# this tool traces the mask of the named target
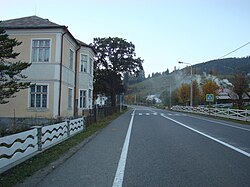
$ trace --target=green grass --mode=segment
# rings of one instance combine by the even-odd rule
[[[66,152],[71,148],[75,146],[81,142],[85,139],[101,129],[105,127],[115,119],[123,113],[116,113],[103,119],[98,121],[98,122],[93,124],[86,128],[86,130],[78,134],[59,144],[39,154],[24,162],[5,172],[0,175],[0,187],[6,187],[13,186],[21,182],[26,178],[32,175],[37,171],[45,167],[54,161],[55,161],[60,158],[61,155]]]

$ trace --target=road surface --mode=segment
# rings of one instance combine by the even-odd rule
[[[35,186],[108,186],[106,187],[119,186],[129,187],[138,186],[194,186],[238,186],[236,187],[250,186],[250,126],[194,115],[176,112],[143,107],[136,107],[115,120],[108,126],[99,133],[96,137],[60,166],[56,168]]]

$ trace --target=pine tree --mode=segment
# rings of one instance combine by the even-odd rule
[[[11,39],[8,34],[6,34],[5,30],[2,28],[0,28],[0,104],[4,104],[9,102],[8,99],[11,98],[15,97],[15,93],[19,92],[21,89],[25,89],[31,84],[28,82],[21,82],[26,78],[28,78],[24,75],[20,72],[30,66],[30,64],[26,62],[17,61],[19,62],[13,62],[20,53],[13,52],[13,48],[18,46],[22,44],[15,39]]]

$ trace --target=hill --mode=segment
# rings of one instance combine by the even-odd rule
[[[189,72],[186,68],[182,68],[184,69],[174,71],[169,74],[158,74],[158,76],[145,79],[144,81],[131,85],[129,85],[127,91],[126,95],[136,95],[138,101],[145,99],[147,95],[158,95],[162,96],[169,92],[171,86],[171,91],[173,91],[180,86],[182,82],[190,83],[190,79]],[[229,58],[209,61],[204,63],[196,64],[192,66],[194,75],[193,78],[199,79],[206,78],[203,74],[211,74],[215,75],[220,78],[227,78],[230,80],[233,74],[243,73],[246,74],[250,73],[250,55],[249,57],[239,58]]]
[[[242,58],[229,58],[214,60],[198,64],[194,65],[193,64],[193,69],[196,70],[197,74],[200,74],[204,72],[209,73],[214,71],[216,74],[223,75],[230,75],[239,73],[243,73],[245,74],[250,73],[250,56]]]

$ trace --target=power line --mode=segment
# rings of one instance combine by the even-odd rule
[[[232,51],[220,57],[219,59],[223,58],[229,55],[230,54],[231,54],[240,49],[248,45],[249,43],[250,45],[250,42],[247,43]]]

